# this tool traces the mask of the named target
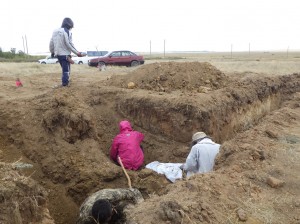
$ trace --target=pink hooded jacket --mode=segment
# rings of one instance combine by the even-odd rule
[[[123,164],[126,169],[135,170],[139,169],[142,164],[143,164],[144,160],[144,155],[140,145],[144,138],[144,135],[141,133],[132,129],[131,124],[127,121],[121,121],[119,125],[120,131],[120,132],[113,140],[112,146],[110,152],[110,158],[114,161],[118,163],[118,157],[119,155],[121,159]]]

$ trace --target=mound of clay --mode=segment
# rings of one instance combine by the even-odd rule
[[[53,224],[54,220],[50,217],[49,212],[47,208],[47,193],[45,189],[44,189],[29,177],[26,177],[20,174],[16,169],[18,168],[17,163],[13,164],[4,163],[0,162],[0,178],[1,182],[0,187],[0,223],[14,224],[25,223],[34,223]]]
[[[124,88],[128,88],[128,83],[133,82],[136,88],[144,89],[162,92],[168,92],[178,90],[182,90],[204,92],[221,88],[225,86],[229,79],[219,70],[209,63],[193,62],[166,62],[162,63],[155,63],[144,65],[128,74],[123,76],[113,76],[106,84]]]

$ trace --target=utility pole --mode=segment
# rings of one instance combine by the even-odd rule
[[[231,57],[232,59],[232,54],[233,46],[231,43]]]
[[[26,51],[25,53],[25,47],[24,38],[22,35],[23,47],[23,51],[25,55]]]
[[[165,56],[165,39],[164,41],[164,58]]]
[[[250,54],[250,42],[249,44],[249,56]]]
[[[150,57],[151,55],[151,39],[150,41]]]
[[[27,51],[27,55],[28,55],[28,51],[27,38],[25,34],[26,47]]]

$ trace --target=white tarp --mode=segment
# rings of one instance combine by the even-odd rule
[[[155,161],[146,165],[146,168],[150,169],[160,174],[164,174],[169,181],[174,182],[178,179],[182,179],[182,171],[180,168],[181,165],[183,165],[183,163],[161,163],[157,161]]]

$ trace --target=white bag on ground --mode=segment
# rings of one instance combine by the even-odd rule
[[[179,167],[183,164],[181,163],[161,163],[157,161],[155,161],[146,165],[146,168],[150,169],[160,174],[164,174],[169,181],[174,182],[178,179],[182,179],[182,171]]]

